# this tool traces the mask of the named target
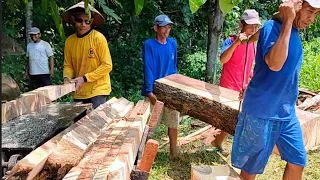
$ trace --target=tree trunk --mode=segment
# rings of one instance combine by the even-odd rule
[[[29,34],[28,34],[32,26],[32,18],[33,4],[33,0],[29,0],[26,8],[26,44],[30,43],[31,42],[31,38],[30,38]]]
[[[215,73],[216,69],[215,67],[217,56],[219,46],[219,40],[221,35],[224,18],[225,18],[221,10],[220,11],[219,0],[210,0],[209,4],[210,8],[210,13],[208,19],[208,34],[207,53],[206,74],[206,82],[213,83],[215,79]]]

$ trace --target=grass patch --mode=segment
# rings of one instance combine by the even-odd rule
[[[159,149],[156,159],[153,165],[151,173],[149,177],[150,180],[186,180],[190,179],[191,175],[191,165],[199,165],[203,164],[208,165],[223,165],[227,163],[217,154],[213,152],[206,152],[205,149],[210,148],[200,141],[195,141],[188,144],[179,147],[179,158],[172,160],[169,159],[169,145],[164,146]],[[258,175],[256,179],[259,180],[282,179],[282,175],[284,171],[286,163],[280,159],[280,157],[276,155],[272,155],[270,158],[264,173],[263,175]],[[308,154],[308,162],[307,166],[304,171],[303,178],[305,180],[311,180],[320,179],[320,151],[313,151]],[[183,137],[194,132],[207,125],[197,120],[190,118],[186,118],[180,123],[179,130],[179,137]],[[167,130],[166,125],[160,124],[156,130],[153,138],[159,141],[160,145],[166,142],[167,136]],[[232,144],[232,137],[228,137],[224,147],[230,151]],[[227,158],[228,163],[230,163],[230,155]],[[197,124],[197,126],[192,126],[192,124]]]

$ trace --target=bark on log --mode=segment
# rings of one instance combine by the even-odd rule
[[[238,100],[238,93],[234,91],[197,80],[178,74],[175,74],[155,81],[154,92],[157,97],[157,99],[165,103],[165,106],[176,110],[205,122],[225,131],[232,135],[234,134],[236,124],[237,120],[239,101]]]

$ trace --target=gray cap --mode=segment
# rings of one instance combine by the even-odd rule
[[[160,26],[165,26],[169,24],[173,24],[173,23],[168,16],[163,14],[164,15],[161,15],[157,16],[154,20],[154,24]]]
[[[39,34],[40,32],[40,30],[36,27],[32,27],[28,34],[30,35],[33,34]]]
[[[243,14],[241,15],[240,19],[244,21],[248,24],[259,24],[259,25],[261,24],[259,16],[259,13],[256,11],[252,9],[247,9],[249,10],[245,10]]]

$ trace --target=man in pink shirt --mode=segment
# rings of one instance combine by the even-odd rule
[[[221,50],[220,60],[223,65],[222,73],[221,75],[220,86],[240,92],[242,90],[243,80],[245,81],[243,85],[247,85],[249,81],[252,76],[252,68],[253,62],[255,58],[255,43],[251,42],[247,44],[246,41],[257,31],[260,24],[260,20],[258,12],[249,8],[248,10],[245,10],[240,19],[241,20],[240,27],[241,31],[238,36],[232,36],[226,39]],[[226,132],[221,131],[221,133],[215,137],[215,139],[211,144],[219,151],[223,151],[222,144],[225,139],[228,135]],[[245,59],[247,55],[247,60]]]

